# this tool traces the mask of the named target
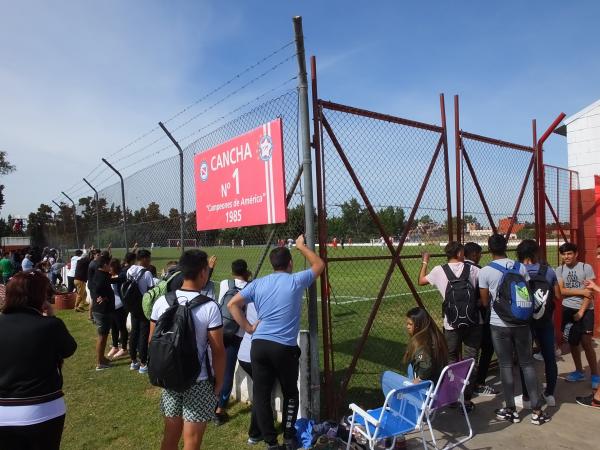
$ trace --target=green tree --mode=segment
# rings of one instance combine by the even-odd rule
[[[4,151],[0,151],[0,175],[6,175],[11,173],[15,171],[16,167],[7,160],[7,153]],[[5,203],[5,200],[3,190],[5,186],[2,184],[0,184],[0,210]]]

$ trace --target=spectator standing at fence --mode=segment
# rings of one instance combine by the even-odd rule
[[[245,332],[233,319],[230,314],[227,305],[233,296],[243,289],[247,285],[250,278],[247,262],[241,258],[232,262],[231,267],[231,278],[220,281],[218,305],[220,305],[223,320],[223,336],[226,355],[226,363],[223,387],[220,393],[216,413],[216,425],[222,425],[229,419],[226,410],[233,385],[234,375],[239,348]]]
[[[248,375],[252,379],[253,377],[250,352],[251,350],[252,334],[245,332],[238,352],[238,361],[240,366]],[[256,416],[256,409],[253,402],[251,410],[251,417],[247,443],[250,445],[254,445],[259,443],[263,440]],[[245,313],[248,323],[253,326],[258,321],[256,309],[254,303],[246,303],[246,308]]]
[[[464,262],[464,246],[456,241],[451,241],[444,247],[448,263],[433,267],[430,273],[426,273],[430,258],[429,253],[424,253],[418,282],[422,286],[430,284],[436,287],[442,296],[443,300],[444,320],[443,318],[444,334],[448,348],[448,357],[449,363],[458,362],[461,351],[464,359],[473,358],[477,363],[482,334],[482,322],[479,310],[479,301],[475,289],[478,285],[478,279],[479,269],[474,265]],[[465,392],[465,407],[469,413],[475,406],[471,400],[477,369],[472,370],[470,382]]]
[[[27,253],[23,259],[21,263],[21,268],[23,272],[30,272],[34,270],[34,264],[32,260],[32,255],[28,253]]]
[[[62,270],[66,265],[61,258],[57,258],[55,262],[51,264],[50,271],[51,281],[53,286],[57,285],[62,285],[63,283]]]
[[[89,265],[93,256],[91,253],[84,254],[77,262],[75,273],[74,282],[77,294],[75,306],[75,311],[80,312],[84,312],[86,308],[87,295],[86,286],[88,279],[88,271]]]
[[[99,260],[102,254],[101,249],[94,249],[90,251],[90,255],[91,260],[88,266],[87,283],[87,288],[90,294],[90,298],[92,295],[92,291],[94,288],[95,278],[95,274],[98,268]],[[89,319],[93,321],[92,313],[92,309],[90,305],[89,314]],[[108,251],[106,254],[108,255]]]
[[[567,375],[566,381],[577,382],[586,380],[581,361],[581,349],[583,348],[590,368],[592,388],[597,389],[600,384],[600,377],[598,373],[596,355],[593,345],[592,338],[594,330],[594,295],[592,290],[586,287],[586,282],[595,280],[594,270],[591,265],[578,261],[578,247],[572,243],[564,243],[558,248],[564,263],[556,269],[561,294],[563,298],[562,307],[562,330],[567,336],[575,366],[575,370]],[[564,332],[567,327],[569,331]]]
[[[490,321],[490,310],[489,306],[486,308],[481,305],[480,309],[482,318],[482,335],[479,360],[477,366],[476,377],[476,381],[474,389],[474,394],[480,396],[496,396],[499,392],[493,386],[486,384],[486,380],[494,350],[491,336]],[[464,247],[464,255],[465,261],[481,270],[480,262],[482,251],[482,247],[478,244],[474,242],[467,242]],[[479,287],[477,284],[475,293],[479,300]]]
[[[546,386],[542,394],[547,405],[552,407],[556,406],[554,395],[558,373],[555,350],[554,318],[555,300],[560,298],[560,292],[555,271],[547,265],[539,263],[539,245],[533,239],[525,239],[516,248],[518,260],[525,266],[530,278],[530,288],[535,289],[542,289],[549,293],[546,301],[538,306],[538,312],[531,324],[532,335],[538,342],[545,366]],[[529,398],[527,388],[522,371],[520,371],[523,391],[523,407],[529,406]]]
[[[273,423],[273,413],[271,405],[271,393],[276,379],[280,383],[283,394],[283,416],[285,445],[289,449],[297,449],[295,424],[299,403],[299,398],[297,385],[298,377],[300,350],[297,344],[299,331],[303,293],[324,270],[324,261],[306,246],[303,234],[296,239],[296,248],[309,262],[311,268],[294,274],[292,256],[290,250],[286,248],[273,249],[270,254],[270,261],[275,272],[250,283],[230,301],[228,307],[235,320],[247,333],[252,334],[251,359],[253,379],[253,396],[257,419],[262,436],[270,449],[278,449],[277,433]],[[243,305],[253,302],[258,313],[258,322],[252,326],[244,315]]]
[[[107,359],[117,359],[126,356],[128,353],[127,349],[128,345],[128,337],[129,333],[127,329],[127,311],[123,304],[121,297],[121,287],[126,278],[126,274],[122,269],[118,259],[114,258],[110,262],[111,285],[115,298],[115,308],[111,317],[111,331],[112,345],[107,355]]]
[[[150,323],[141,310],[141,303],[140,310],[136,311],[130,310],[131,316],[131,330],[130,335],[129,350],[131,358],[130,370],[137,371],[142,374],[147,373],[147,356],[148,342],[150,330]],[[127,273],[127,279],[136,280],[138,285],[139,291],[142,296],[150,289],[154,286],[154,280],[149,270],[151,262],[151,252],[147,250],[143,249],[137,251],[137,263],[128,268]]]
[[[192,309],[192,318],[194,325],[198,357],[202,367],[195,384],[183,392],[179,392],[163,389],[161,396],[161,407],[165,425],[161,450],[176,450],[183,431],[184,450],[200,449],[207,422],[214,419],[217,397],[222,388],[225,365],[225,353],[223,342],[221,313],[215,301],[208,301]],[[183,285],[176,292],[178,302],[182,305],[196,298],[208,281],[208,263],[206,253],[199,250],[188,250],[182,256],[178,264],[184,278]],[[151,317],[153,332],[154,325],[169,307],[166,297],[162,295],[153,305]],[[211,373],[206,354],[210,347],[214,372],[214,386],[209,380]]]
[[[524,379],[533,411],[530,422],[535,425],[541,425],[551,420],[541,409],[542,402],[538,392],[538,386],[532,353],[532,337],[529,324],[517,325],[501,319],[494,306],[500,300],[503,288],[504,272],[498,268],[516,269],[525,281],[530,280],[526,267],[508,258],[506,254],[507,246],[507,241],[505,237],[497,233],[488,238],[488,247],[494,262],[480,270],[479,282],[482,305],[491,307],[490,320],[493,344],[498,359],[505,403],[505,407],[495,410],[497,419],[515,423],[520,422],[520,418],[515,409],[514,386],[514,378],[513,374],[514,364],[513,356],[516,352],[519,366],[523,372]]]
[[[69,293],[76,291],[75,283],[74,283],[77,264],[80,259],[81,259],[83,254],[82,250],[75,250],[75,255],[71,259],[69,268],[67,272],[67,289]]]
[[[107,253],[103,253],[95,259],[96,267],[93,273],[93,277],[90,291],[92,299],[91,313],[97,329],[96,356],[96,371],[104,370],[111,367],[110,360],[105,357],[105,353],[108,336],[110,332],[115,305],[115,296],[112,287],[110,271],[110,262],[111,258]]]
[[[587,396],[580,396],[576,397],[577,404],[584,406],[595,408],[600,410],[600,389],[592,389],[592,393]],[[600,293],[600,286],[597,285],[594,280],[586,280],[585,283],[586,288],[592,290],[597,293]]]
[[[75,353],[77,344],[61,320],[53,316],[53,310],[48,302],[53,292],[49,280],[43,274],[22,272],[14,276],[6,287],[6,299],[0,314],[0,340],[2,347],[0,354],[0,449],[32,449],[59,450],[66,412],[61,371],[64,360]]]
[[[0,260],[0,273],[2,277],[2,284],[6,285],[8,281],[12,275],[14,270],[13,265],[10,259],[5,252]]]

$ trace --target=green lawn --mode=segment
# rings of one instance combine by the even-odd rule
[[[145,377],[129,372],[126,364],[109,371],[97,374],[93,371],[93,351],[94,329],[84,317],[71,312],[61,314],[81,345],[75,357],[67,362],[65,370],[67,399],[70,410],[65,437],[65,448],[139,448],[140,442],[158,442],[161,431],[161,421],[158,409],[158,391],[150,386]],[[345,375],[389,265],[389,260],[362,261],[333,261],[329,263],[333,344],[334,384],[338,386]],[[348,395],[340,404],[355,401],[367,406],[380,401],[379,376],[385,369],[404,370],[402,359],[408,338],[405,329],[405,313],[417,304],[397,267],[387,289],[355,372],[350,381]],[[225,247],[212,247],[204,250],[218,257],[218,263],[212,279],[219,281],[229,276],[231,261],[244,257],[253,271],[264,247],[229,248]],[[236,448],[244,442],[248,413],[247,407],[236,406],[233,411],[241,414],[228,427],[226,434],[209,429],[206,448]],[[414,285],[421,265],[420,252],[427,251],[440,256],[432,257],[431,266],[445,262],[439,245],[404,248],[403,253],[406,270]],[[329,257],[386,256],[390,254],[377,247],[356,247],[329,249]],[[429,286],[417,287],[422,300],[432,315],[441,323],[441,296]],[[159,248],[153,250],[153,262],[160,272],[168,261],[178,259],[178,249]],[[293,251],[296,270],[305,267],[305,261],[298,252]],[[260,275],[270,274],[270,266],[266,260]],[[548,259],[556,261],[556,249]],[[489,260],[486,254],[481,264],[486,264]]]
[[[117,363],[115,368],[96,373],[95,368],[94,348],[95,340],[95,329],[85,314],[80,314],[73,311],[59,311],[57,315],[64,321],[78,343],[78,348],[74,356],[66,360],[63,371],[67,408],[67,416],[62,445],[63,450],[105,449],[159,449],[162,432],[162,419],[159,409],[159,389],[150,385],[147,376],[129,370],[129,360],[123,360]],[[208,427],[203,448],[216,450],[226,448],[232,449],[245,447],[246,433],[250,417],[248,405],[237,404],[231,409],[232,421],[218,429],[212,424]]]

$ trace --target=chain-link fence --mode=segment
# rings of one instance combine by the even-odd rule
[[[550,165],[544,165],[545,187],[545,201],[547,257],[549,263],[557,265],[561,264],[558,248],[563,242],[580,242],[578,234],[581,230],[579,186],[578,172]]]
[[[441,262],[441,252],[451,233],[451,225],[446,136],[444,128],[362,110],[319,100],[314,107],[322,130],[317,178],[320,189],[319,202],[319,240],[322,253],[328,260],[327,276],[321,280],[324,317],[325,366],[329,407],[342,406],[347,398],[368,403],[378,397],[370,395],[377,387],[380,373],[386,369],[402,370],[404,366],[403,357],[408,339],[404,324],[406,311],[422,303],[436,319],[441,320],[441,302],[431,288],[416,288],[422,252],[432,252],[435,262]]]
[[[493,232],[503,234],[513,243],[520,239],[535,238],[534,164],[534,153],[533,148],[460,131],[460,156],[461,174],[459,190],[461,201],[460,220],[461,224],[460,228],[463,242],[472,241],[487,246],[487,239]]]

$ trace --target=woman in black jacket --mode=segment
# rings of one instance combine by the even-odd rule
[[[61,371],[63,360],[75,352],[77,344],[61,320],[53,316],[52,306],[48,302],[54,293],[47,276],[37,271],[17,273],[6,286],[6,299],[0,315],[0,340],[2,347],[0,354],[0,449],[59,450],[66,410],[62,389],[63,381]]]

